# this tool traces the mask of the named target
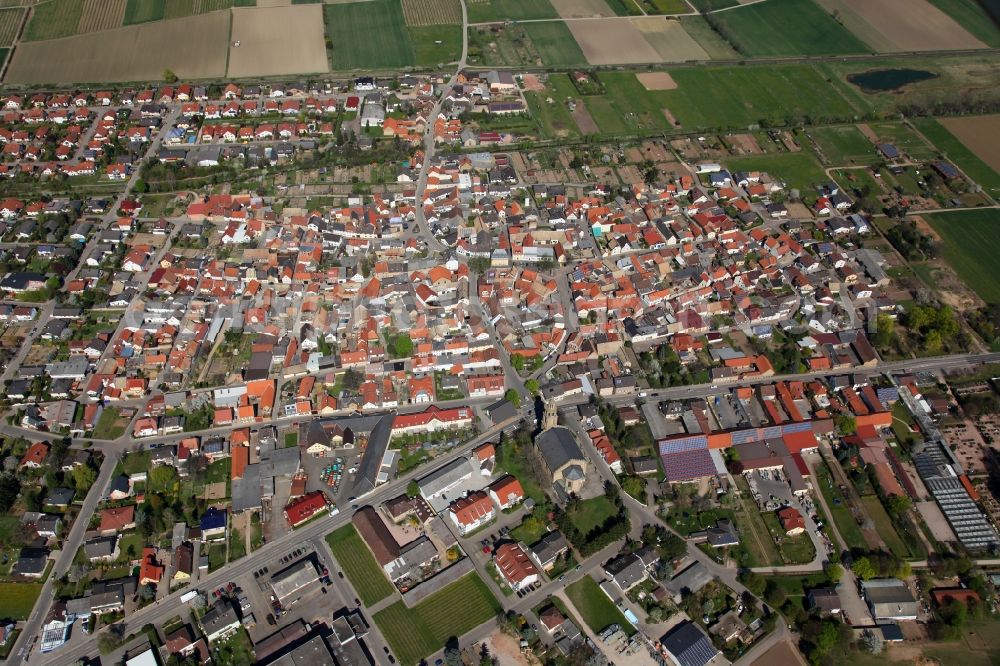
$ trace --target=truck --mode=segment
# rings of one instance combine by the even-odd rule
[[[181,595],[180,600],[183,603],[188,603],[199,595],[198,590],[193,590],[186,592]]]

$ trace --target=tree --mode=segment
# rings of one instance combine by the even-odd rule
[[[95,470],[87,464],[82,465],[77,465],[72,471],[72,475],[77,491],[86,492],[96,480],[97,474]]]
[[[460,651],[457,646],[448,646],[444,652],[444,661],[447,666],[464,666]]]
[[[897,495],[890,495],[885,502],[890,514],[897,518],[906,514],[910,508],[912,503],[909,497]]]
[[[841,414],[836,419],[836,426],[841,433],[845,435],[851,435],[855,433],[857,429],[856,420],[854,416],[849,414]]]
[[[0,513],[7,514],[16,501],[20,490],[20,483],[16,476],[8,473],[0,476]]]
[[[395,337],[393,345],[394,351],[397,358],[407,358],[412,354],[413,346],[412,340],[406,334],[400,334]]]
[[[525,360],[523,356],[519,354],[511,356],[511,363],[515,370],[519,373],[523,372],[525,364]]]
[[[767,585],[765,595],[765,601],[773,607],[780,607],[784,602],[786,598],[786,593],[782,587],[770,581]]]
[[[178,478],[177,470],[173,466],[167,465],[156,465],[148,472],[148,488],[153,492],[161,492],[173,495],[177,490],[176,486]]]
[[[831,562],[827,564],[825,571],[828,580],[832,585],[836,585],[841,579],[843,575],[843,566],[840,564],[835,562]]]
[[[172,70],[168,68],[163,71],[163,80],[168,83],[174,83],[178,81],[178,77]]]
[[[759,574],[748,570],[741,574],[740,573],[739,581],[752,593],[758,597],[762,596],[767,586],[767,581]]]
[[[505,399],[514,405],[515,409],[520,407],[521,397],[519,393],[516,389],[512,388],[506,391],[504,395]]]
[[[416,480],[411,480],[407,486],[407,497],[413,498],[419,495],[420,491],[419,486]]]
[[[868,557],[860,557],[854,561],[851,567],[853,573],[862,580],[868,580],[876,576],[876,570]]]
[[[528,379],[525,383],[525,387],[528,392],[533,396],[537,396],[539,393],[539,382],[535,379]]]

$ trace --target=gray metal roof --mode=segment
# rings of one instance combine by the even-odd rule
[[[536,440],[536,445],[546,465],[550,471],[555,471],[564,466],[568,462],[576,460],[583,461],[583,454],[572,433],[569,429],[561,426],[557,426],[541,433]]]

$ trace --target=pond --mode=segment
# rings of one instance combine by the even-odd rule
[[[852,74],[847,77],[848,81],[865,91],[874,93],[892,91],[907,85],[930,79],[936,78],[937,74],[924,70],[918,70],[906,68],[872,70],[857,74]]]

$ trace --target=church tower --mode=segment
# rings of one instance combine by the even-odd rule
[[[550,399],[544,403],[545,407],[541,426],[541,430],[545,431],[557,426],[558,424],[558,414],[555,400]]]

